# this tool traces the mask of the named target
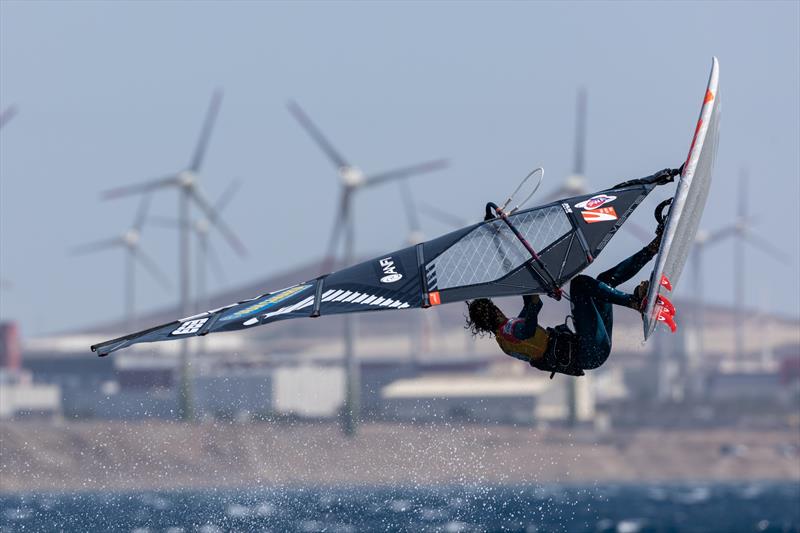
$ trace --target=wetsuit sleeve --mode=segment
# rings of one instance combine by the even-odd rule
[[[515,321],[513,328],[513,333],[514,337],[520,340],[524,340],[534,336],[538,325],[538,315],[543,305],[542,301],[538,295],[523,295],[524,306],[519,315],[520,320]]]
[[[664,169],[655,173],[655,174],[642,178],[625,181],[614,186],[613,188],[620,188],[639,185],[663,185],[674,181],[674,177],[680,174],[682,171],[683,166],[678,169]]]

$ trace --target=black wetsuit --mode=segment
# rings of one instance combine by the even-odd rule
[[[632,278],[653,258],[656,253],[652,246],[647,246],[632,256],[594,278],[584,275],[575,276],[570,283],[570,295],[575,331],[570,331],[566,327],[548,328],[549,342],[543,358],[529,361],[531,365],[542,370],[582,376],[583,370],[597,368],[605,362],[611,352],[613,321],[613,305],[631,306],[634,297],[630,294],[617,290],[616,287]],[[524,297],[525,304],[518,320],[514,320],[513,333],[518,340],[525,340],[535,333],[538,325],[538,315],[542,305],[538,298]]]

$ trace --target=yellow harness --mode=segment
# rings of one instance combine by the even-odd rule
[[[501,325],[495,333],[495,338],[502,351],[511,356],[527,362],[542,360],[549,342],[549,335],[546,329],[538,326],[533,336],[524,340],[520,340],[513,336],[513,327],[515,323],[521,319],[510,319]]]

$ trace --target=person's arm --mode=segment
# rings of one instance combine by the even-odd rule
[[[523,295],[524,307],[517,318],[521,319],[516,321],[513,327],[513,336],[520,340],[524,340],[534,336],[538,325],[538,315],[543,305],[539,295]]]
[[[682,173],[684,167],[682,164],[681,167],[676,169],[664,169],[655,173],[655,174],[642,178],[629,180],[616,185],[612,188],[619,188],[637,185],[664,185],[673,182],[675,177]]]

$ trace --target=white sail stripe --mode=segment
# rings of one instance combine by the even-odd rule
[[[313,303],[315,298],[314,296],[310,296],[300,302],[294,306],[293,306],[292,310],[295,310],[304,308],[314,304]]]
[[[350,291],[345,291],[344,293],[338,296],[331,301],[336,302],[338,302],[342,300],[348,296],[352,294],[352,292]]]
[[[327,301],[368,305],[397,309],[405,309],[411,307],[408,303],[388,298],[351,291],[331,289],[324,293],[321,301]],[[285,314],[301,309],[306,308],[314,304],[315,296],[312,295],[292,305],[261,315],[263,319]],[[256,317],[250,319],[242,324],[246,326],[254,325],[260,322],[260,318]]]
[[[311,296],[304,301],[302,305],[298,307],[298,309],[307,307],[313,305],[315,298],[314,296]]]
[[[359,296],[360,296],[361,293],[356,292],[354,293],[343,300],[342,301],[343,303],[350,302]]]
[[[337,290],[331,294],[329,294],[322,299],[322,301],[329,301],[337,296],[343,292],[345,292],[341,290]]]

